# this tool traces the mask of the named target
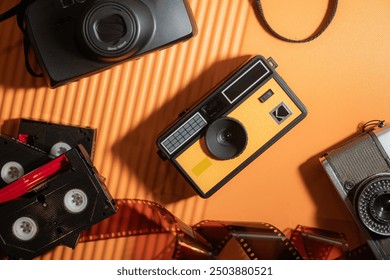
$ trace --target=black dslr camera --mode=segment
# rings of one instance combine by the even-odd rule
[[[97,0],[35,0],[27,7],[25,16],[26,28],[26,34],[36,55],[43,73],[50,87],[56,87],[108,68],[118,63],[173,44],[192,37],[196,32],[196,26],[189,6],[186,0],[111,0],[107,1]]]
[[[382,122],[380,122],[379,128],[366,131],[335,149],[326,153],[320,160],[329,177],[357,223],[377,259],[390,259],[390,151],[390,127],[384,127]]]

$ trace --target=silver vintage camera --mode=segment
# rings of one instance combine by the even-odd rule
[[[390,144],[390,127],[384,126],[384,121],[377,121],[375,128],[365,129],[372,126],[372,122],[368,123],[364,126],[361,134],[343,144],[339,147],[326,153],[320,160],[322,165],[354,218],[367,242],[377,259],[390,259]]]

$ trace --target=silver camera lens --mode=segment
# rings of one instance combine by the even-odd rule
[[[359,217],[364,225],[371,231],[380,235],[390,236],[390,174],[378,174],[368,179],[361,184],[361,190],[356,197],[357,201],[356,206]]]

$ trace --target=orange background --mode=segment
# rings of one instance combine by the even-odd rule
[[[189,0],[198,26],[198,33],[196,37],[167,49],[147,55],[138,60],[124,63],[109,70],[55,90],[48,89],[43,80],[31,78],[25,70],[21,37],[14,18],[0,24],[0,121],[3,133],[10,133],[16,129],[6,121],[22,117],[98,128],[96,151],[94,163],[102,175],[107,178],[107,184],[114,198],[133,198],[148,199],[160,203],[186,223],[193,224],[205,219],[232,221],[255,221],[268,222],[283,230],[300,224],[344,232],[353,247],[361,242],[354,223],[319,163],[318,156],[332,146],[355,133],[359,123],[375,119],[390,120],[389,70],[390,24],[390,2],[386,0],[366,1],[367,0],[340,1],[334,21],[320,37],[310,43],[294,44],[281,41],[268,34],[258,21],[251,0]],[[177,118],[178,114],[199,99],[215,84],[243,62],[249,56],[256,54],[273,57],[279,65],[277,71],[308,108],[309,116],[209,199],[205,200],[197,196],[169,163],[160,161],[156,154],[155,140],[158,134]],[[271,25],[282,34],[295,38],[306,38],[316,29],[324,16],[329,1],[323,0],[312,1],[262,0],[266,15]],[[75,250],[60,247],[42,257],[48,259],[102,259],[149,258],[140,252],[146,250],[145,238],[119,238],[115,240],[79,244]],[[0,11],[4,11],[18,1],[0,1]]]

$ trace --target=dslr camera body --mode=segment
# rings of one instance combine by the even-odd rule
[[[196,27],[191,10],[186,0],[111,0],[107,1],[99,0],[35,0],[27,7],[25,16],[26,26],[26,35],[34,51],[45,78],[51,88],[62,85],[103,70],[126,60],[138,57],[144,54],[190,38],[196,34]]]
[[[385,126],[365,131],[335,149],[328,152],[320,158],[321,163],[328,175],[340,196],[348,208],[371,249],[377,259],[390,259],[390,151],[390,127]]]
[[[255,56],[213,89],[206,97],[201,100],[162,133],[157,139],[158,153],[164,159],[169,159],[200,196],[205,198],[212,195],[245,167],[303,119],[306,115],[305,107],[274,69],[278,66],[272,58],[265,59],[261,56]]]

